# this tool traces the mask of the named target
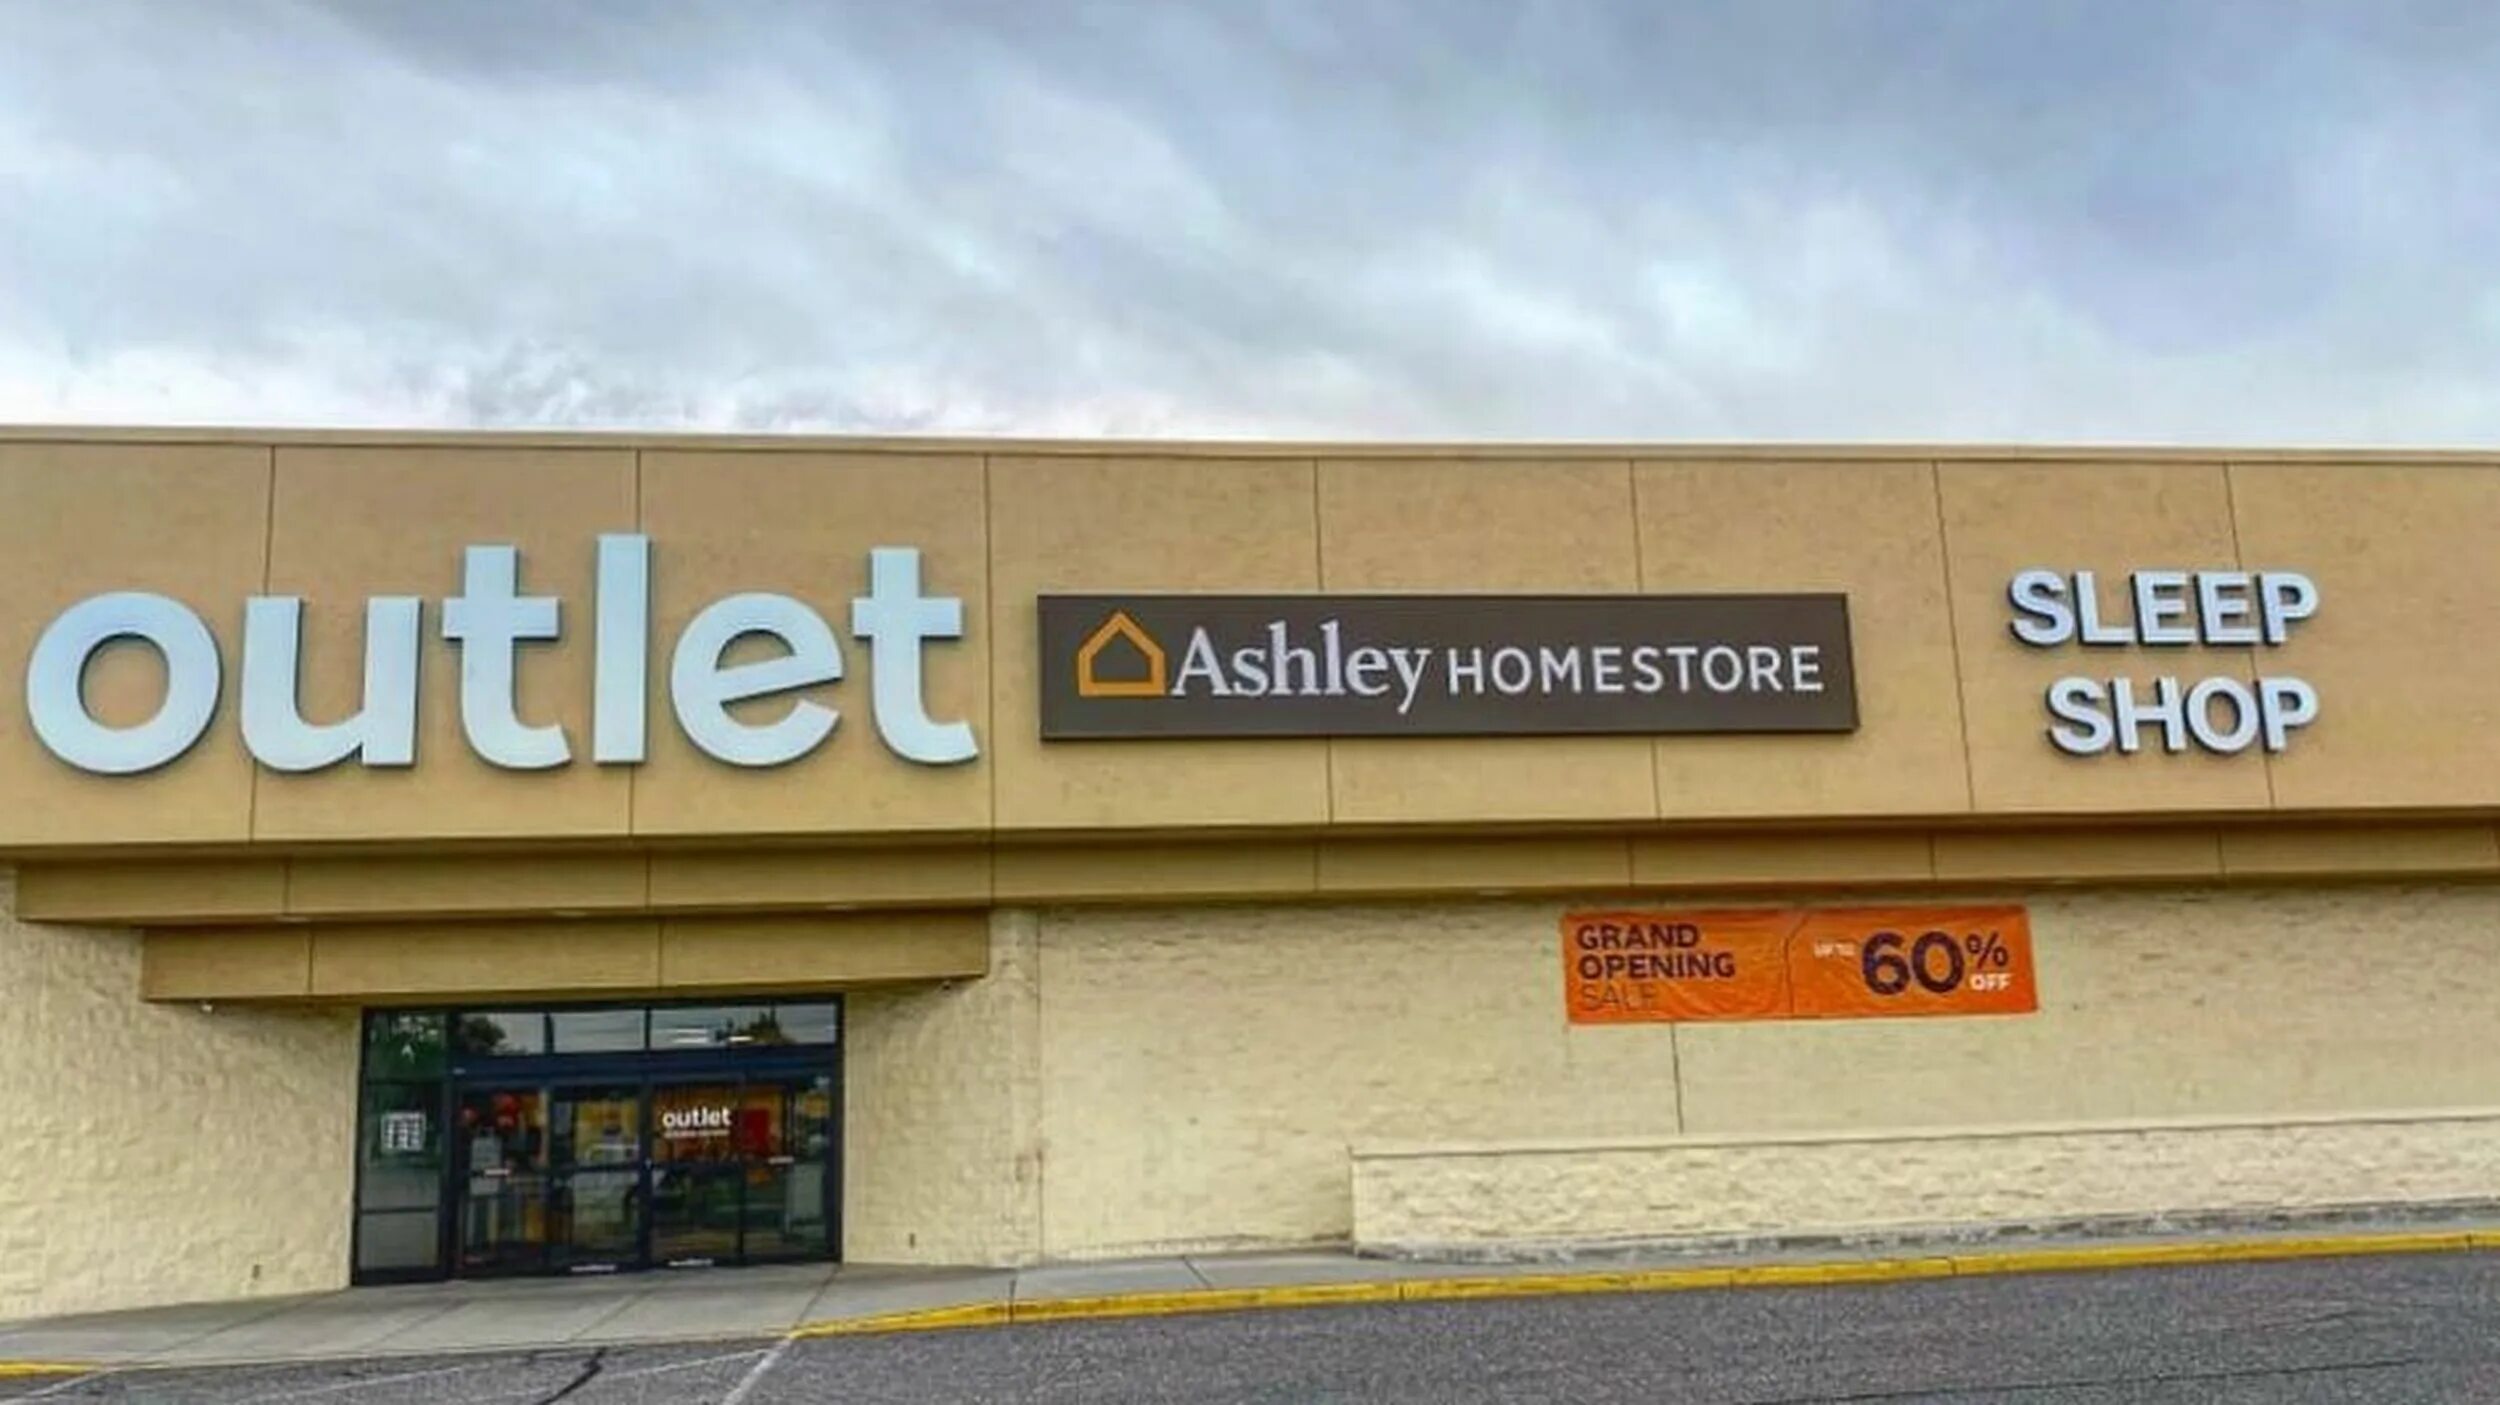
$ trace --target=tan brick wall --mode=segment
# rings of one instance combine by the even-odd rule
[[[1116,1254],[1185,1246],[1287,1245],[1349,1234],[1348,1145],[1353,1140],[1638,1134],[1675,1128],[1674,1047],[1669,1029],[1578,1030],[1562,1021],[1553,905],[1491,902],[1421,906],[1265,906],[1046,911],[1041,922],[1044,1246],[1050,1256]]]
[[[1405,1255],[1498,1250],[1515,1254],[1626,1243],[1743,1240],[1760,1236],[1921,1234],[1974,1225],[2051,1227],[2098,1219],[2140,1220],[2185,1214],[2245,1215],[2500,1199],[2500,1109],[2439,1115],[2149,1123],[2132,1126],[1927,1131],[1898,1136],[1823,1135],[1604,1143],[1493,1144],[1438,1150],[1358,1149],[1352,1162],[1355,1241],[1365,1251]]]
[[[25,923],[0,915],[0,1117],[7,1153],[0,1156],[0,1318],[309,1291],[344,1285],[348,1271],[356,1020],[355,1013],[145,1004],[139,998],[139,943],[131,932]],[[0,870],[0,911],[13,912],[13,891]]]
[[[865,1263],[1026,1263],[1038,1255],[1042,1167],[1039,1143],[1038,924],[1029,912],[1004,911],[991,915],[990,974],[975,981],[856,990],[846,999],[844,1257]]]
[[[857,990],[849,999],[844,1250],[857,1262],[989,1262],[1346,1239],[1353,1231],[1352,1149],[1361,1144],[1613,1139],[1754,1142],[1826,1134],[2139,1126],[2188,1117],[2324,1126],[2292,1137],[2260,1132],[2259,1160],[2382,1148],[2389,1197],[2418,1195],[2404,1143],[2373,1141],[2369,1119],[2412,1110],[2500,1105],[2499,887],[2430,885],[2032,893],[2043,1011],[2002,1019],[1573,1029],[1561,1015],[1555,901],[1004,910],[991,919],[991,976],[944,985]],[[355,1056],[352,1013],[142,1003],[129,933],[6,921],[0,936],[0,1123],[31,1156],[0,1157],[0,1316],[334,1287],[346,1277]],[[2046,1163],[1980,1161],[1967,1168],[2018,1196]],[[1878,1196],[1939,1173],[1912,1157]]]
[[[2027,895],[2037,947],[2041,1012],[2013,1018],[1691,1026],[1680,1031],[1687,1132],[1733,1133],[2425,1108],[2500,1106],[2500,935],[2500,886],[2366,885],[2344,887],[2038,892]]]
[[[1562,1015],[1553,902],[1047,910],[1040,946],[1044,1249],[1053,1256],[1344,1239],[1352,1229],[1348,1147],[1356,1143],[1599,1138],[2124,1123],[2192,1116],[2271,1118],[2500,1105],[2500,981],[2500,887],[2392,886],[2032,893],[2043,1010],[2007,1018],[1571,1028]]]

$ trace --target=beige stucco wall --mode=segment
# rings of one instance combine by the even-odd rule
[[[2424,1108],[2500,1106],[2500,981],[2500,885],[2348,886],[2027,893],[2035,939],[2041,1012],[1998,1020],[1856,1021],[1694,1026],[1680,1030],[1688,1133],[1740,1133]]]
[[[1050,1257],[1340,1240],[1351,1232],[1350,1148],[1360,1143],[1723,1136],[1957,1128],[2123,1126],[2176,1118],[2364,1117],[2411,1109],[2500,1106],[2500,984],[2487,976],[2500,952],[2500,887],[2374,886],[2030,893],[2042,1011],[2006,1018],[1572,1028],[1562,1016],[1554,902],[1045,910],[1040,919],[1041,1246]],[[2387,1179],[2389,1199],[2414,1194],[2402,1178]],[[1914,1180],[1915,1162],[1895,1161],[1893,1175]]]
[[[864,1262],[946,1264],[1030,1262],[1039,1253],[1042,1165],[1039,1142],[1038,925],[1031,913],[1009,910],[992,914],[989,974],[978,980],[857,990],[846,997],[843,1246],[845,1258]]]
[[[1825,1236],[1934,1236],[1985,1224],[2053,1230],[2097,1221],[2133,1225],[2191,1216],[2265,1217],[2374,1209],[2392,1204],[2459,1206],[2481,1214],[2500,1193],[2500,1109],[2360,1116],[2161,1120],[2132,1124],[1909,1131],[1891,1135],[1838,1134],[1567,1143],[1495,1143],[1453,1148],[1357,1148],[1351,1169],[1355,1243],[1365,1252],[1405,1256],[1573,1251],[1613,1244],[1686,1242],[1723,1246],[1767,1239]]]
[[[2239,1127],[2230,1136],[2153,1138],[2174,1210],[2290,1199],[2304,1157],[2360,1158],[2350,1195],[2453,1199],[2493,1165],[2480,1123],[2450,1141],[2409,1141],[2382,1128],[2405,1113],[2500,1105],[2500,984],[2486,978],[2500,947],[2500,886],[2431,884],[1970,892],[2031,904],[2043,1009],[1996,1019],[1573,1028],[1562,1014],[1555,899],[1003,909],[990,918],[988,977],[851,993],[846,1082],[845,1254],[857,1262],[1002,1263],[1166,1250],[1343,1241],[1355,1233],[1354,1152],[1385,1141],[1452,1151],[1518,1141],[1752,1148],[1697,1175],[1742,1180],[1757,1208],[1822,1174],[1803,1147],[1855,1146],[1861,1194],[1933,1217],[1938,1176],[1986,1186],[1970,1215],[2097,1213],[2109,1196],[2042,1200],[2041,1186],[2123,1186],[2127,1149],[2187,1118]],[[0,932],[0,1119],[19,1148],[75,1148],[75,1175],[50,1158],[0,1157],[0,1316],[334,1287],[346,1276],[355,1020],[349,1012],[141,1002],[132,935],[7,920]],[[2058,1170],[2082,1158],[2102,1180]]]
[[[1633,1134],[1675,1126],[1674,1046],[1666,1027],[1614,1038],[1563,1024],[1551,905],[1483,903],[1422,906],[1282,906],[1045,911],[1041,921],[1041,1055],[1044,1140],[1044,1250],[1058,1256],[1301,1243],[1348,1234],[1347,1147],[1351,1139]]]
[[[0,869],[0,1127],[6,1127],[5,1155],[0,1155],[0,1317],[311,1291],[343,1285],[348,1269],[356,1018],[352,1011],[147,1004],[139,999],[139,939],[131,932],[18,922],[9,877]]]

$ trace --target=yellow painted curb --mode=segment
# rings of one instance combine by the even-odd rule
[[[2376,1232],[2284,1238],[2071,1246],[1888,1258],[1732,1266],[1426,1277],[1357,1282],[1173,1290],[1010,1302],[995,1301],[806,1324],[790,1333],[798,1338],[1332,1305],[1457,1301],[1603,1293],[1648,1293],[1730,1288],[1892,1283],[1957,1277],[2392,1254],[2500,1250],[2500,1231]]]
[[[1850,1283],[1878,1283],[1950,1277],[1957,1271],[1954,1260],[1946,1256],[1918,1258],[1790,1264],[1775,1264],[1741,1267],[1733,1271],[1733,1286],[1803,1286]]]
[[[1286,1308],[1335,1304],[1391,1301],[1398,1298],[1400,1285],[1392,1282],[1363,1282],[1273,1286],[1254,1290],[1262,1295],[1261,1306]]]
[[[18,1378],[36,1376],[81,1374],[97,1369],[92,1366],[79,1364],[29,1361],[0,1361],[0,1378]]]
[[[1188,1289],[1072,1298],[1020,1300],[1011,1305],[1011,1319],[1017,1322],[1043,1322],[1336,1304],[1395,1301],[1398,1295],[1394,1283],[1364,1283],[1287,1285],[1262,1287]]]
[[[2473,1248],[2473,1235],[2458,1231],[2430,1231],[2426,1232],[2396,1232],[2290,1238],[2273,1241],[2219,1242],[2210,1258],[2213,1262],[2246,1261],[2254,1258],[2287,1259],[2409,1253],[2457,1252]]]
[[[794,1338],[946,1329],[951,1328],[1001,1325],[1008,1321],[1008,1304],[1001,1302],[983,1302],[957,1306],[905,1311],[850,1319],[839,1319],[798,1326],[789,1335]]]
[[[1732,1267],[1635,1270],[1622,1276],[1628,1279],[1625,1290],[1666,1292],[1727,1287],[1734,1285],[1736,1270]]]
[[[1958,1255],[1951,1256],[1956,1276],[2105,1269],[2227,1262],[2252,1262],[2383,1254],[2462,1251],[2473,1248],[2500,1248],[2500,1233],[2486,1235],[2455,1231],[2363,1233],[2289,1238],[2196,1241],[2131,1245],[2077,1246]]]
[[[1636,1274],[1598,1270],[1578,1273],[1549,1273],[1406,1279],[1395,1282],[1396,1296],[1399,1301],[1419,1302],[1633,1291],[1644,1285],[1636,1284]],[[1727,1270],[1715,1270],[1716,1283],[1695,1283],[1688,1286],[1725,1286]],[[1662,1283],[1654,1286],[1663,1291],[1672,1285]]]
[[[2145,1267],[2209,1262],[2216,1245],[2200,1242],[2170,1244],[2026,1249],[1950,1256],[1957,1276],[2040,1273],[2105,1268]]]

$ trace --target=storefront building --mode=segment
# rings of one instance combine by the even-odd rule
[[[0,962],[0,1318],[455,1275],[679,1270],[798,1259],[967,1264],[1350,1242],[1373,1252],[1474,1255],[1584,1244],[2487,1211],[2500,1196],[2500,666],[2500,457],[2347,453],[1132,445],[26,430],[0,435],[0,856],[9,865]]]

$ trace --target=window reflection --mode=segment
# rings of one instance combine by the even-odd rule
[[[427,1210],[436,1204],[444,1162],[439,1112],[442,1097],[440,1083],[386,1083],[369,1085],[365,1093],[361,1135],[362,1167],[360,1206],[366,1210]]]
[[[665,1007],[652,1010],[651,1046],[655,1050],[712,1049],[827,1044],[838,1042],[839,1004],[828,1002],[774,1006],[756,1005]]]
[[[645,1010],[637,1008],[621,1009],[553,1012],[551,1016],[554,1051],[560,1053],[616,1052],[639,1051],[644,1047]]]
[[[375,1011],[371,1016],[366,1031],[367,1049],[366,1077],[368,1081],[439,1078],[444,1070],[444,1017],[438,1012]]]
[[[553,1119],[553,1155],[558,1164],[590,1166],[629,1164],[640,1158],[640,1088],[634,1084],[605,1087],[564,1088],[556,1092]]]
[[[832,1002],[778,1006],[776,1010],[777,1022],[789,1042],[799,1044],[831,1044],[838,1041],[841,1005]]]
[[[358,1219],[356,1268],[363,1273],[402,1273],[432,1269],[439,1263],[437,1217],[430,1213],[386,1212],[361,1214]]]
[[[544,1054],[548,1047],[546,1015],[537,1011],[467,1012],[460,1016],[454,1035],[459,1052],[467,1055],[496,1056]]]
[[[802,1160],[822,1161],[830,1151],[836,1130],[832,1122],[833,1080],[826,1077],[815,1077],[786,1084],[791,1099],[790,1120],[786,1152]]]
[[[653,1013],[652,1045],[655,1050],[711,1049],[783,1043],[769,1009],[762,1006],[721,1006],[656,1009]]]
[[[657,1052],[829,1045],[839,1042],[840,1002],[828,1000],[801,1003],[669,1006],[586,1009],[465,1011],[453,1018],[448,1042],[457,1054],[470,1057],[534,1056],[561,1054]],[[444,1016],[438,1013],[398,1016],[377,1012],[369,1029],[368,1078],[440,1077],[444,1062]]]

